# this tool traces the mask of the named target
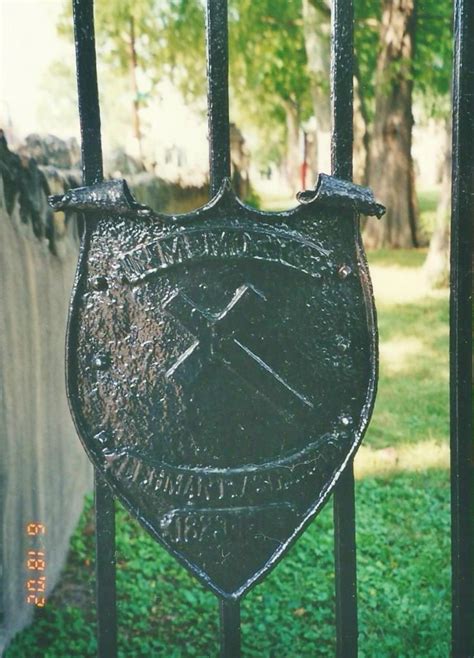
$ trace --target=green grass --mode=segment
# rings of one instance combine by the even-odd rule
[[[398,250],[388,249],[381,249],[374,251],[368,252],[369,265],[379,265],[388,267],[392,266],[410,268],[421,267],[427,255],[427,248],[419,248],[417,249],[402,249]]]
[[[449,476],[447,466],[447,325],[448,315],[446,291],[434,294],[417,287],[422,252],[370,253],[378,306],[381,350],[381,376],[375,414],[357,461],[357,516],[360,658],[443,658],[449,655],[450,611]],[[172,559],[120,508],[118,512],[117,560],[120,639],[120,657],[162,656],[168,658],[217,656],[218,620],[216,601]],[[276,569],[244,599],[242,612],[243,656],[267,658],[334,656],[334,594],[332,512],[329,504]],[[93,525],[89,501],[72,541],[68,564],[62,581],[46,607],[38,612],[33,625],[17,636],[6,654],[7,658],[94,656]]]
[[[439,198],[439,188],[418,190],[419,214],[419,231],[421,240],[428,240],[434,229],[436,218],[436,210]]]
[[[447,411],[448,385],[448,349],[449,345],[448,322],[448,303],[446,295],[423,297],[406,304],[390,304],[378,303],[378,318],[380,338],[380,374],[379,387],[374,416],[365,440],[366,444],[376,447],[395,446],[401,443],[416,443],[433,439],[440,442],[445,440],[449,431],[449,421]]]

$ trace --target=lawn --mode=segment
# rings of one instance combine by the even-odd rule
[[[377,304],[380,333],[380,385],[374,416],[356,463],[360,658],[443,658],[449,655],[450,621],[450,577],[448,435],[448,291],[431,292],[424,286],[420,270],[425,251],[374,252],[370,257]],[[121,657],[162,656],[168,658],[217,656],[218,620],[216,601],[177,564],[120,508],[117,540],[120,653]],[[329,504],[276,569],[244,599],[242,613],[243,656],[264,658],[334,655],[334,597],[332,509]],[[34,624],[16,637],[6,654],[7,658],[64,658],[95,655],[93,579],[93,523],[89,500],[73,540],[64,577],[44,610],[38,610]]]

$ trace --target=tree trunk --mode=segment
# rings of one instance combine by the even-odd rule
[[[412,64],[415,30],[415,0],[384,0],[381,35],[381,48],[378,61],[376,83],[376,109],[370,151],[368,179],[377,199],[387,207],[387,214],[380,222],[368,221],[364,233],[366,246],[370,248],[391,247],[408,247],[417,246],[416,225],[418,211],[414,181],[414,167],[411,153],[413,120],[412,111]]]
[[[366,99],[364,94],[357,57],[358,56],[354,55],[354,135],[353,158],[353,176],[354,182],[363,185],[368,185],[369,155],[370,136],[369,135],[369,116]]]
[[[288,101],[285,105],[286,117],[286,125],[287,143],[285,168],[287,181],[292,192],[296,194],[301,189],[301,176],[302,154],[300,151],[300,130],[299,109],[296,103],[292,101]]]
[[[130,72],[132,84],[132,91],[133,97],[132,110],[134,137],[136,141],[138,154],[140,161],[143,162],[142,140],[139,107],[139,94],[137,76],[137,71],[138,65],[136,49],[135,28],[135,23],[132,15],[130,18]]]
[[[449,278],[449,258],[450,224],[451,178],[452,157],[451,138],[451,120],[446,121],[446,143],[442,169],[442,174],[440,196],[437,207],[435,228],[431,238],[427,257],[423,266],[423,275],[431,287],[438,287],[447,285]]]

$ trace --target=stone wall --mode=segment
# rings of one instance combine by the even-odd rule
[[[69,541],[82,509],[84,494],[92,488],[92,469],[76,435],[66,401],[64,379],[64,343],[68,303],[77,260],[79,241],[76,216],[52,212],[47,203],[47,194],[60,194],[69,188],[80,184],[79,170],[56,168],[78,165],[69,159],[62,145],[52,137],[44,141],[34,136],[15,154],[10,152],[0,130],[0,571],[0,654],[15,633],[31,621],[35,606],[26,603],[27,551],[35,547],[34,540],[26,534],[26,525],[33,522],[44,524],[47,533],[42,537],[46,563],[46,595],[57,582],[66,559]],[[183,212],[207,202],[207,190],[203,188],[180,188],[143,172],[129,177],[129,183],[138,200],[166,212]]]
[[[127,181],[134,196],[139,203],[147,205],[157,212],[172,213],[183,213],[188,212],[208,202],[208,186],[198,187],[183,187],[173,183],[168,183],[157,177],[149,173],[144,172],[128,177]]]
[[[33,522],[44,524],[46,531],[43,539],[46,566],[46,593],[50,592],[57,580],[66,558],[69,540],[82,509],[84,494],[91,489],[92,470],[75,433],[66,401],[64,381],[64,341],[68,301],[77,259],[78,237],[74,218],[50,212],[47,203],[47,192],[63,190],[79,181],[72,173],[61,173],[51,168],[40,169],[33,160],[9,153],[4,138],[0,138],[0,456],[0,650],[7,644],[12,635],[31,620],[35,606],[26,602],[26,579],[33,576],[26,569],[27,552],[34,547],[35,540],[26,533],[26,525]]]

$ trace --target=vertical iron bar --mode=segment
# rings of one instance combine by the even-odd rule
[[[229,94],[228,89],[228,11],[227,0],[207,0],[206,7],[206,40],[208,95],[207,93],[210,178],[210,193],[211,197],[217,193],[224,179],[231,176],[230,162]],[[240,658],[240,603],[219,600],[220,618],[220,630],[221,658]]]
[[[335,559],[336,621],[336,658],[356,658],[358,642],[357,595],[356,560],[355,517],[355,500],[353,462],[351,461],[347,466],[339,481],[334,493],[334,515]]]
[[[220,609],[221,639],[221,647],[220,658],[240,658],[241,654],[240,614],[240,601],[231,601],[219,600]]]
[[[353,463],[351,459],[342,475],[334,493],[335,572],[336,606],[336,654],[338,658],[357,658],[358,631],[357,608],[356,552],[355,523],[355,501]],[[333,175],[348,180],[352,180],[353,123],[353,0],[333,0],[331,15],[331,98],[332,120],[331,163]]]
[[[352,164],[353,144],[353,39],[353,0],[333,0],[331,15],[331,103],[332,125],[331,148],[331,165],[333,175],[348,180],[352,180],[353,170]]]
[[[100,113],[97,77],[94,27],[93,0],[73,0],[73,10],[76,57],[76,66],[81,138],[83,181],[84,185],[92,185],[103,180],[103,171],[100,124]],[[115,658],[117,651],[116,588],[115,571],[115,506],[111,490],[96,470],[94,476],[96,528],[96,583],[98,655],[102,658]]]
[[[450,342],[450,403],[451,425],[451,504],[452,526],[452,656],[456,658],[466,658],[474,656],[474,451],[472,432],[471,388],[472,384],[472,276],[471,263],[473,243],[474,205],[474,5],[472,0],[456,0],[454,22],[453,107],[453,131],[451,253]]]
[[[84,185],[90,185],[102,181],[103,175],[100,123],[100,113],[98,93],[93,8],[93,0],[73,0],[73,7],[76,59],[76,68],[80,121],[83,179]]]
[[[210,192],[213,197],[218,191],[225,177],[230,177],[230,142],[229,119],[228,68],[228,33],[227,0],[207,0],[206,15],[207,74],[208,84],[208,123],[209,145],[210,179]]]
[[[116,584],[115,543],[115,508],[113,496],[108,485],[99,473],[95,470],[95,506],[96,528],[96,585],[98,657],[103,658],[115,658],[117,654]]]

